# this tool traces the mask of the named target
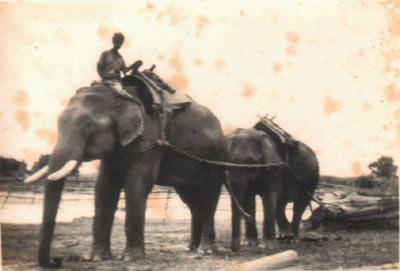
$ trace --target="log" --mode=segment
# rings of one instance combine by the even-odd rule
[[[261,270],[277,270],[289,267],[293,265],[298,260],[298,256],[296,252],[292,250],[289,250],[276,254],[268,256],[255,260],[236,265],[219,270],[222,271],[240,271]]]
[[[337,269],[340,270],[359,270],[399,270],[399,263],[395,263],[393,264],[388,264],[376,266],[367,266],[355,268],[345,269]]]

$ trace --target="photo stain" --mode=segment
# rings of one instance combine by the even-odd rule
[[[327,116],[328,115],[338,112],[341,106],[341,102],[338,100],[336,100],[330,96],[328,96],[325,98],[324,105],[324,112]]]
[[[67,106],[69,102],[69,98],[65,98],[63,99],[59,99],[59,103],[63,106]]]
[[[221,72],[227,65],[226,61],[223,59],[216,59],[215,62],[215,68],[218,69],[216,70]]]
[[[287,32],[286,37],[286,38],[290,43],[295,44],[299,43],[300,40],[297,34],[293,32]]]
[[[55,145],[57,141],[57,133],[45,128],[40,128],[35,131],[35,135],[38,139],[42,139],[47,141],[47,143],[51,145]]]
[[[19,107],[24,107],[28,105],[29,105],[30,101],[28,94],[23,90],[20,90],[13,96],[12,100],[15,105]]]
[[[174,88],[179,91],[186,91],[188,88],[188,81],[186,77],[182,74],[177,73],[177,74],[172,75],[168,80],[168,84],[169,82],[172,86]]]
[[[199,37],[203,31],[205,27],[209,24],[210,24],[210,20],[206,17],[202,15],[200,15],[197,17],[196,28],[196,37]]]
[[[23,131],[27,131],[28,130],[30,125],[30,121],[28,113],[24,110],[17,110],[14,115],[15,119],[17,122],[21,127]]]
[[[148,199],[148,208],[149,208],[158,215],[159,215],[166,219],[171,219],[172,217],[170,213],[165,208],[165,204],[164,200],[160,194],[153,193]]]
[[[242,9],[240,12],[241,17],[242,16],[244,16],[244,11]]]
[[[362,171],[360,162],[356,161],[351,163],[351,170],[352,174],[355,174],[353,175],[358,176],[362,174]]]
[[[101,162],[100,160],[94,160],[96,161],[92,161],[90,165],[91,167],[95,170],[99,169]]]
[[[368,111],[371,107],[370,103],[368,101],[364,101],[362,105],[362,109],[365,111]]]
[[[240,96],[244,98],[251,99],[254,95],[256,92],[256,90],[252,87],[251,87],[249,83],[242,83],[243,87],[243,89],[241,93],[240,92]]]
[[[384,92],[385,99],[389,102],[396,102],[400,101],[400,87],[394,82],[391,83],[385,87]]]
[[[196,59],[195,61],[194,59],[194,64],[199,67],[203,65],[203,60],[201,59]]]
[[[227,124],[223,127],[223,131],[224,135],[227,135],[231,133],[233,129],[233,125],[231,124]]]
[[[290,46],[286,48],[285,51],[288,56],[296,56],[297,54],[297,50],[293,47],[295,46]]]
[[[280,73],[282,69],[282,65],[278,63],[274,62],[271,64],[272,71],[275,75],[276,74]]]
[[[395,119],[399,120],[400,122],[400,108],[398,109],[394,112],[394,115]]]
[[[174,57],[169,58],[168,63],[169,61],[169,66],[177,72],[182,72],[182,62],[178,56],[174,56]]]
[[[112,33],[111,29],[109,27],[102,25],[100,25],[97,30],[97,35],[104,41],[111,41],[112,37],[111,38]]]
[[[157,57],[158,60],[163,60],[165,56],[163,55],[165,54],[158,54]]]

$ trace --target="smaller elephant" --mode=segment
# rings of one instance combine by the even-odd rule
[[[244,209],[252,218],[246,220],[246,238],[250,245],[258,245],[259,241],[256,227],[255,210],[255,196],[259,195],[262,199],[264,210],[263,237],[262,241],[265,246],[271,240],[276,239],[275,228],[275,220],[278,225],[280,234],[287,237],[298,239],[299,227],[302,215],[310,201],[319,180],[319,166],[315,153],[303,143],[296,141],[296,146],[289,148],[270,133],[253,128],[247,129],[238,128],[226,136],[230,161],[235,163],[256,164],[288,163],[289,167],[279,167],[248,169],[240,169],[236,168],[225,171],[233,193]],[[241,215],[236,204],[232,201],[232,251],[240,250],[240,228]],[[287,220],[285,213],[285,208],[288,202],[294,202],[292,224]]]

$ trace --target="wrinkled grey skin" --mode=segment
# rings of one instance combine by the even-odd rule
[[[252,219],[246,221],[246,237],[250,245],[259,244],[255,218],[255,196],[260,195],[262,199],[264,212],[263,235],[262,242],[267,245],[268,241],[276,239],[275,228],[275,220],[278,224],[281,235],[298,237],[300,219],[312,196],[304,192],[304,188],[312,194],[316,187],[319,177],[319,168],[317,159],[313,151],[303,143],[299,142],[298,152],[291,152],[289,156],[290,164],[293,168],[294,173],[300,177],[299,181],[294,180],[292,175],[285,168],[261,169],[232,169],[226,172],[229,181],[233,192],[246,212],[252,215]],[[226,136],[228,147],[229,161],[237,163],[264,164],[286,162],[282,146],[277,143],[265,132],[251,128],[249,129],[237,129]],[[240,249],[240,225],[241,215],[236,205],[232,201],[232,240],[231,247],[234,252]],[[285,208],[288,202],[294,202],[292,223],[288,222],[285,213]]]
[[[157,115],[150,115],[139,88],[133,89],[134,102],[115,96],[110,89],[102,86],[94,86],[78,90],[58,119],[58,140],[49,160],[50,173],[57,171],[69,160],[87,161],[102,159],[95,187],[95,213],[93,225],[93,242],[90,260],[105,260],[111,258],[110,241],[111,229],[121,190],[124,189],[126,197],[126,219],[125,223],[126,247],[122,255],[123,260],[135,260],[144,256],[144,235],[146,200],[154,184],[173,186],[181,198],[189,206],[192,216],[190,249],[195,250],[199,247],[206,250],[214,248],[215,233],[214,228],[214,215],[219,197],[221,186],[225,176],[223,169],[206,166],[161,148],[150,149],[152,143],[159,138],[159,119]],[[166,130],[166,139],[171,143],[198,156],[213,160],[226,160],[226,144],[219,121],[209,110],[193,101],[191,105],[169,121]],[[58,181],[46,181],[44,209],[39,244],[39,265],[55,267],[60,264],[50,259],[50,250],[60,198],[65,180]]]

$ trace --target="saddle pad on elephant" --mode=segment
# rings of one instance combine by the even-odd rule
[[[254,126],[255,130],[260,130],[265,132],[272,136],[277,142],[285,145],[289,147],[296,147],[297,145],[297,141],[288,133],[277,124],[273,122],[273,118],[270,119],[266,116],[262,117],[260,117],[260,120]]]
[[[153,71],[145,70],[145,71],[137,73],[137,76],[144,81],[151,90],[161,96],[161,100],[166,104],[163,104],[167,107],[167,111],[172,110],[176,110],[185,108],[191,104],[191,100],[186,95],[181,92],[177,91],[170,86],[165,82],[157,75]]]

